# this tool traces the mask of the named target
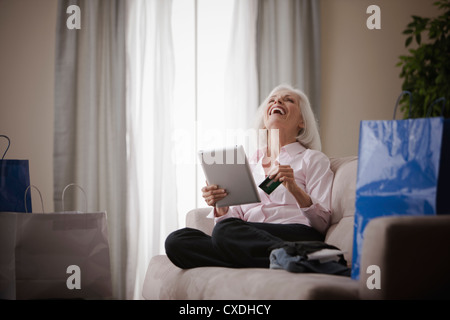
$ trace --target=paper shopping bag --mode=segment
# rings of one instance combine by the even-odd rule
[[[450,158],[449,153],[450,149],[449,121],[439,117],[414,119],[370,121],[361,121],[359,147],[355,206],[353,252],[352,261],[352,279],[359,279],[361,254],[364,237],[364,230],[369,221],[377,217],[393,215],[430,215],[450,213],[450,207],[449,186],[450,176],[448,167]]]
[[[4,159],[5,156],[9,148],[10,142],[9,138],[4,135],[0,135],[0,137],[4,138],[8,141],[8,145],[0,161],[0,211],[25,212],[26,208],[31,212],[32,208],[31,199],[31,195],[29,194],[25,196],[25,189],[30,185],[29,160],[20,160]]]
[[[0,211],[0,300],[11,299],[15,299],[16,295],[15,276],[15,252],[16,230],[16,219],[14,214],[5,214]]]
[[[112,295],[109,243],[106,212],[65,212],[37,213],[0,212],[0,299],[111,299]]]
[[[0,228],[2,232],[0,246],[0,293],[2,299],[108,299],[112,297],[109,245],[106,216],[106,212],[88,213],[4,213],[0,214]]]

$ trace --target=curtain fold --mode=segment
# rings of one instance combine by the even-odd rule
[[[283,83],[287,83],[302,90],[308,95],[313,109],[319,120],[320,113],[320,1],[314,0],[259,0],[258,5],[258,49],[259,98],[261,103],[274,87]]]
[[[77,183],[86,192],[88,211],[106,211],[108,220],[113,291],[114,296],[119,299],[124,298],[125,288],[125,275],[127,253],[125,229],[127,160],[126,156],[125,71],[125,17],[124,2],[119,0],[82,0],[74,1],[60,0],[58,4],[56,39],[55,84],[54,195],[55,210],[61,210],[61,194],[65,186],[71,183]],[[81,29],[68,29],[65,22],[69,16],[66,12],[68,6],[73,4],[79,6],[81,13]],[[75,191],[65,194],[64,205],[66,210],[82,210],[84,197]]]
[[[142,287],[148,265],[152,256],[165,253],[164,242],[169,233],[178,229],[177,197],[175,169],[175,163],[172,158],[173,108],[174,64],[171,23],[172,0],[128,0],[127,5],[127,81],[128,165],[129,174],[127,182],[128,188],[127,226],[129,234],[127,241],[128,245],[127,274],[127,297],[131,299],[141,299]]]

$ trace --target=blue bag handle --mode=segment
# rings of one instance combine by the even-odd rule
[[[396,111],[399,103],[403,95],[408,94],[409,96],[409,107],[408,118],[412,117],[411,116],[412,98],[412,93],[410,91],[404,90],[406,91],[402,91],[398,98],[396,102],[395,108],[394,109],[393,120],[395,120],[396,115]]]
[[[8,143],[8,145],[1,159],[2,160],[3,160],[10,146],[10,141],[9,137],[8,137],[5,135],[0,135],[0,137],[3,137],[7,139]]]
[[[42,213],[46,212],[44,211],[44,207],[43,200],[40,190],[37,187],[33,185],[29,185],[25,191],[24,201],[25,207],[25,212],[28,213],[27,204],[27,198],[26,200],[28,189],[29,191],[31,187],[35,188],[38,192],[40,197],[42,209]]]
[[[441,102],[442,102],[441,115],[439,116],[443,117],[446,104],[446,100],[445,97],[440,97],[432,102],[429,107],[427,112],[426,117],[429,117],[433,108],[434,104]]]

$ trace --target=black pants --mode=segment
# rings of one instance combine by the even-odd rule
[[[323,241],[325,236],[311,227],[300,224],[285,224],[253,223],[234,218],[228,218],[217,223],[213,230],[212,237],[196,229],[186,228],[175,231],[168,236],[165,243],[166,254],[173,263],[179,267],[184,269],[208,266],[216,266],[238,268],[268,268],[270,263],[269,258],[270,253],[269,248],[284,241]]]

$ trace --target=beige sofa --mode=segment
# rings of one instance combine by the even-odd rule
[[[443,216],[401,217],[385,217],[372,220],[366,229],[362,255],[360,280],[354,280],[348,277],[323,274],[291,273],[285,270],[267,269],[238,269],[218,267],[206,267],[183,270],[173,265],[165,255],[159,255],[152,258],[149,264],[143,287],[142,295],[144,299],[171,299],[186,300],[191,299],[240,300],[345,299],[398,299],[421,298],[450,298],[450,215]],[[333,214],[332,223],[326,235],[325,241],[345,251],[345,257],[350,267],[352,259],[353,229],[357,164],[357,157],[331,158],[331,167],[335,175],[332,190],[332,204]],[[186,225],[203,231],[210,234],[214,226],[213,220],[206,218],[210,208],[201,208],[190,211],[187,215]],[[367,271],[372,264],[379,267],[380,290],[376,288],[368,289],[367,280],[372,281],[372,273]]]

